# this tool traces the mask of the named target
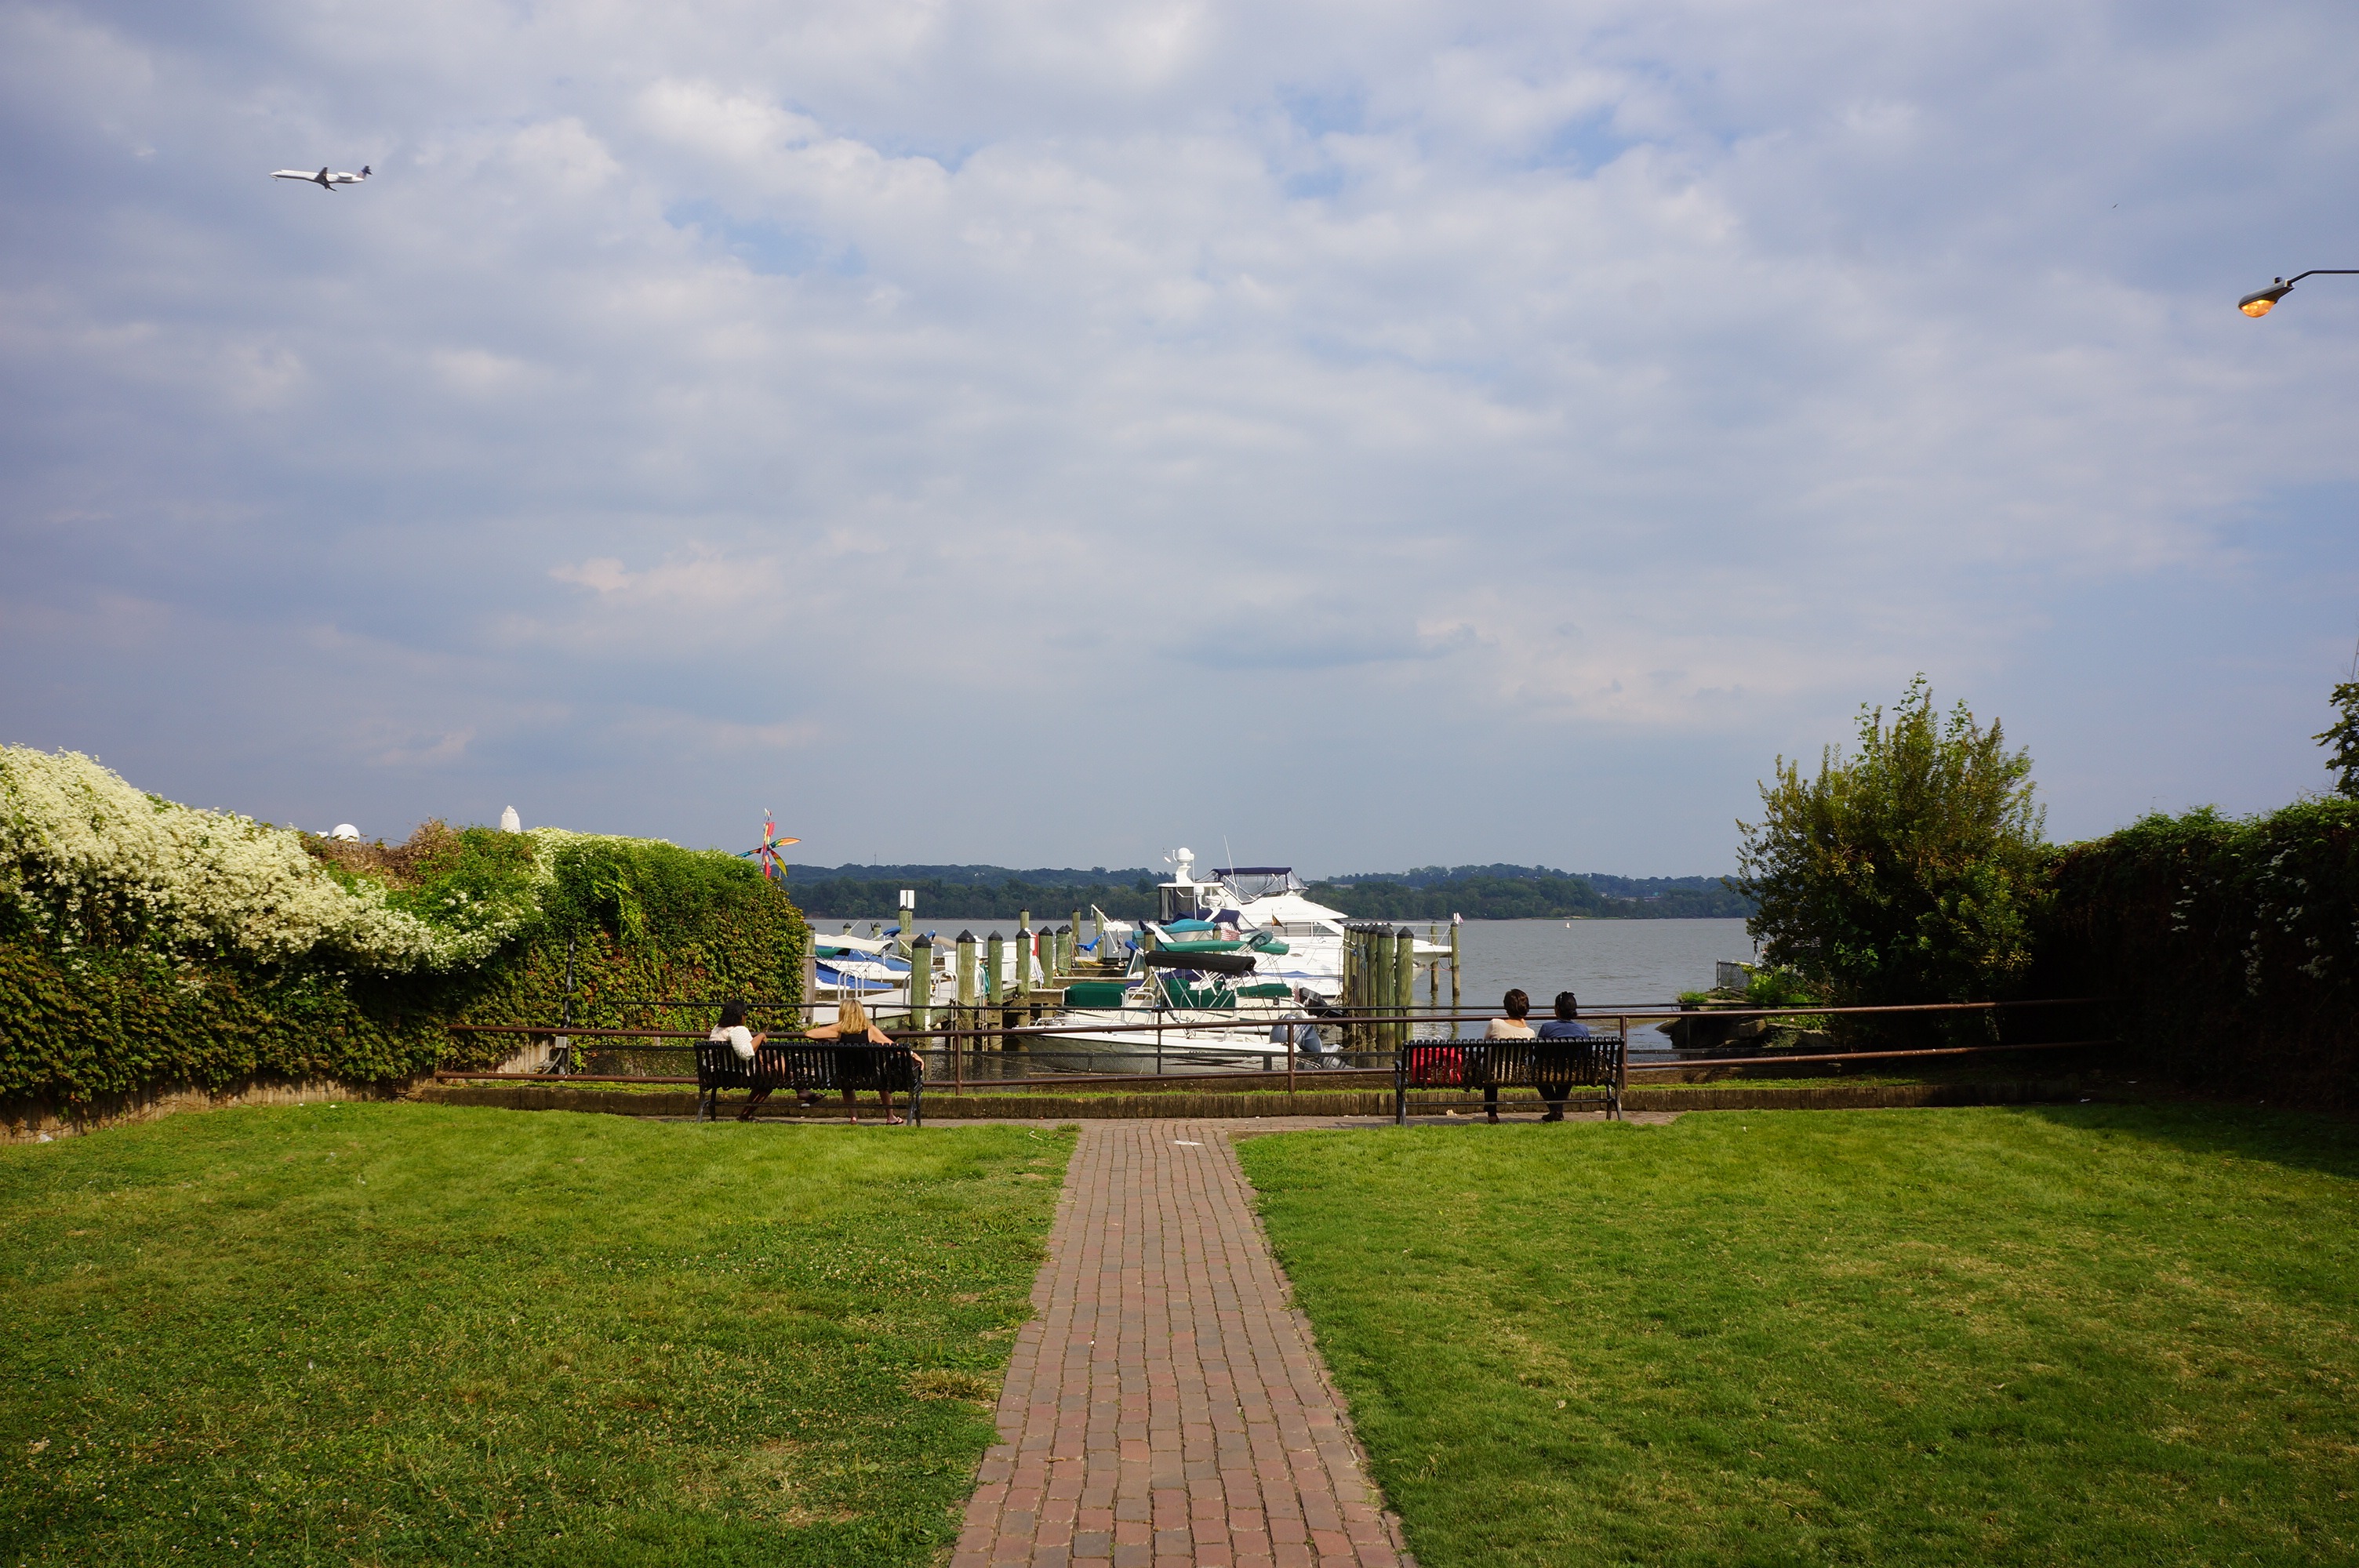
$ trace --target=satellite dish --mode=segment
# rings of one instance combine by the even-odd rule
[[[332,839],[352,841],[358,841],[362,836],[354,825],[344,823],[337,826],[329,836]]]

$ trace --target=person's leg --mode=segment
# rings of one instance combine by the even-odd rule
[[[897,1125],[900,1124],[900,1119],[894,1114],[890,1087],[880,1087],[879,1091],[886,1125]]]
[[[767,1087],[753,1089],[737,1119],[741,1121],[750,1121],[754,1119],[759,1108],[766,1099],[771,1092]]]
[[[844,1104],[847,1109],[850,1120],[854,1124],[858,1122],[855,1092],[853,1088],[845,1087],[842,1092]]]
[[[1540,1095],[1547,1108],[1544,1121],[1562,1121],[1570,1087],[1563,1084],[1545,1083],[1540,1086]]]
[[[1499,1120],[1498,1110],[1499,1096],[1496,1083],[1486,1083],[1484,1091],[1484,1103],[1487,1121],[1495,1124]]]

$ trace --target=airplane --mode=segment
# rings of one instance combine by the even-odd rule
[[[302,170],[284,169],[274,172],[273,178],[298,180],[320,185],[322,189],[332,190],[338,185],[360,183],[370,177],[371,169],[366,166],[357,174],[343,172],[332,173],[328,168],[323,167],[315,173]]]

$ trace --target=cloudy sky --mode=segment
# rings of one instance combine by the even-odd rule
[[[91,752],[150,790],[277,820],[399,836],[422,817],[548,823],[740,847],[771,807],[809,860],[1140,865],[1174,844],[1322,871],[1501,859],[1640,874],[1721,871],[1775,755],[1811,755],[1919,671],[2030,747],[2056,838],[2207,801],[2249,812],[2327,783],[2311,735],[2359,634],[2359,278],[2312,278],[2265,322],[2233,308],[2275,273],[2359,263],[2359,14],[2347,5],[1965,0],[1941,6],[1610,0],[1525,4],[846,3],[0,5],[0,740]],[[333,193],[266,177],[323,163],[375,176]]]

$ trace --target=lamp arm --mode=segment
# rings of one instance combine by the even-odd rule
[[[2359,268],[2353,269],[2312,269],[2303,272],[2285,280],[2288,286],[2311,276],[2359,276]]]

